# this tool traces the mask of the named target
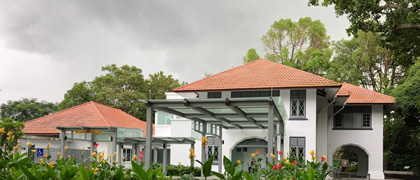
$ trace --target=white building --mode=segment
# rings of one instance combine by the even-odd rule
[[[275,139],[276,149],[311,160],[310,151],[315,150],[319,161],[321,156],[326,155],[328,163],[332,164],[332,154],[342,147],[346,147],[353,150],[358,156],[358,175],[369,175],[371,179],[384,179],[383,166],[383,123],[384,115],[390,111],[395,101],[393,97],[345,83],[338,83],[313,74],[261,59],[256,61],[234,68],[175,89],[171,92],[166,93],[168,101],[172,99],[234,99],[238,98],[249,99],[256,97],[279,97],[279,106],[283,108],[284,134]],[[207,129],[209,138],[211,142],[205,147],[207,156],[214,154],[219,156],[213,165],[215,170],[222,159],[221,155],[226,156],[234,161],[241,160],[245,170],[251,158],[251,154],[259,150],[264,154],[268,152],[267,145],[267,136],[268,126],[258,119],[258,113],[255,112],[250,120],[262,129],[249,129],[245,127],[239,127],[235,129],[225,128],[219,128],[208,122]],[[201,134],[195,131],[197,127],[197,121],[172,114],[183,114],[183,112],[175,112],[171,110],[164,112],[157,110],[155,117],[155,137],[196,137],[195,149],[197,155],[201,154]],[[170,163],[189,165],[188,152],[189,145],[170,145]],[[212,138],[212,134],[222,134],[222,148],[219,138]],[[221,117],[229,122],[236,121],[227,117]],[[244,108],[238,108],[244,112]]]

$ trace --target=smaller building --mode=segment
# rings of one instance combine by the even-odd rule
[[[23,130],[24,134],[24,138],[19,140],[23,148],[32,141],[37,151],[33,161],[37,162],[46,152],[47,143],[51,143],[50,152],[53,161],[57,158],[57,152],[63,151],[64,146],[68,147],[64,155],[65,157],[70,156],[76,158],[79,163],[83,162],[82,156],[85,159],[90,157],[92,151],[103,152],[107,155],[112,155],[117,152],[116,158],[112,160],[118,161],[121,164],[128,164],[134,154],[138,154],[141,146],[137,143],[127,142],[125,138],[136,138],[145,136],[145,132],[146,123],[118,109],[112,108],[92,101],[65,110],[26,122]]]

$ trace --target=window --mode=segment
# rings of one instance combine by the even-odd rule
[[[168,113],[162,112],[157,112],[156,117],[157,115],[157,125],[171,125],[171,118],[173,118],[173,115]]]
[[[372,126],[371,117],[371,107],[369,106],[348,106],[343,109],[340,112],[339,110],[343,107],[339,106],[335,106],[337,107],[334,107],[334,113],[339,113],[334,116],[334,129],[337,130],[343,129],[346,130],[370,130]]]
[[[291,93],[291,117],[298,117],[302,118],[305,117],[306,94],[306,90],[292,90]]]
[[[208,95],[207,97],[208,99],[213,98],[221,98],[221,92],[208,92],[207,96]]]
[[[269,97],[271,96],[276,97],[280,96],[280,92],[279,90],[275,90],[273,91],[247,91],[231,92],[231,97],[234,98],[254,97]]]
[[[300,161],[305,161],[305,137],[290,137],[290,157],[293,158],[298,157],[296,158]]]
[[[214,155],[214,162],[215,164],[219,163],[219,147],[220,139],[216,137],[212,136],[208,136],[208,139],[209,141],[206,146],[207,147],[206,149],[208,158],[209,158]],[[238,152],[238,149],[237,150]]]
[[[123,161],[131,161],[132,156],[131,153],[131,149],[123,149],[123,154],[122,158],[123,156]]]
[[[370,126],[371,122],[370,124],[371,121],[370,118],[370,114],[362,114],[362,118],[363,116],[362,120],[363,121],[362,123],[362,127],[364,128],[368,128],[372,126]]]
[[[342,121],[342,114],[338,114],[334,116],[334,127],[339,128],[340,126],[341,128],[343,124]]]

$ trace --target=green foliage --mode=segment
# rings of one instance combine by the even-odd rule
[[[330,44],[324,25],[318,20],[313,21],[309,16],[304,18],[300,18],[298,22],[294,22],[290,19],[280,19],[279,21],[275,21],[265,35],[261,39],[267,50],[269,51],[266,55],[266,59],[270,61],[276,62],[313,73],[319,75],[325,75],[329,68],[329,61],[332,55],[332,49],[329,48]]]
[[[130,66],[126,65],[119,67],[113,64],[103,67],[102,66],[102,71],[108,72],[105,75],[97,77],[92,82],[85,82],[75,83],[72,89],[68,90],[64,97],[64,99],[58,106],[60,110],[66,109],[78,105],[91,101],[93,101],[119,109],[139,119],[144,120],[145,118],[145,105],[138,100],[141,99],[155,98],[162,99],[165,97],[165,93],[181,85],[177,79],[175,79],[170,75],[167,76],[160,72],[150,75],[148,80],[143,77],[142,70],[134,66]]]
[[[387,1],[369,0],[322,0],[321,5],[326,6],[333,5],[335,9],[336,14],[340,16],[345,15],[350,22],[350,26],[347,30],[348,33],[357,36],[359,30],[367,32],[379,32],[384,39],[384,45],[391,50],[395,58],[394,60],[406,67],[413,63],[420,55],[420,1],[416,0],[391,0]],[[309,0],[309,5],[314,5],[316,6],[320,4],[320,0]]]
[[[53,113],[57,110],[57,108],[56,104],[48,102],[42,101],[37,101],[37,99],[33,98],[30,99],[26,98],[21,99],[23,100],[11,101],[7,101],[7,104],[2,104],[0,108],[0,117],[3,118],[10,118],[15,120],[16,121],[23,122],[34,119]]]
[[[358,36],[349,40],[342,40],[335,43],[334,44],[335,57],[334,55],[329,72],[325,77],[338,82],[345,82],[373,89],[374,91],[383,92],[399,83],[405,74],[404,68],[402,66],[395,62],[390,51],[383,47],[381,37],[377,34],[370,32],[366,32],[359,31]]]
[[[6,118],[1,121],[0,122],[0,131],[1,129],[0,136],[0,145],[2,145],[6,144],[6,145],[3,150],[12,150],[13,146],[15,146],[19,143],[17,143],[17,139],[21,138],[23,135],[22,129],[24,128],[24,124],[21,122],[16,122],[9,118]],[[6,134],[10,132],[12,136]]]
[[[246,64],[253,61],[260,59],[260,56],[257,54],[256,49],[252,48],[247,51],[247,55],[243,58],[243,64]]]

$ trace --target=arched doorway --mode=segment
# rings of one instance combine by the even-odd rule
[[[240,141],[232,150],[231,148],[231,153],[232,155],[231,160],[234,161],[240,160],[242,165],[242,170],[247,170],[251,162],[253,153],[258,153],[259,150],[261,152],[258,157],[262,158],[261,166],[264,167],[266,166],[267,154],[267,141],[262,139],[256,138],[250,138]]]
[[[358,177],[366,177],[368,172],[369,160],[369,155],[364,148],[360,147],[359,145],[349,144],[348,145],[344,145],[336,149],[336,150],[333,155],[333,165],[336,165],[341,167],[340,173],[345,174],[353,174],[353,173]]]

